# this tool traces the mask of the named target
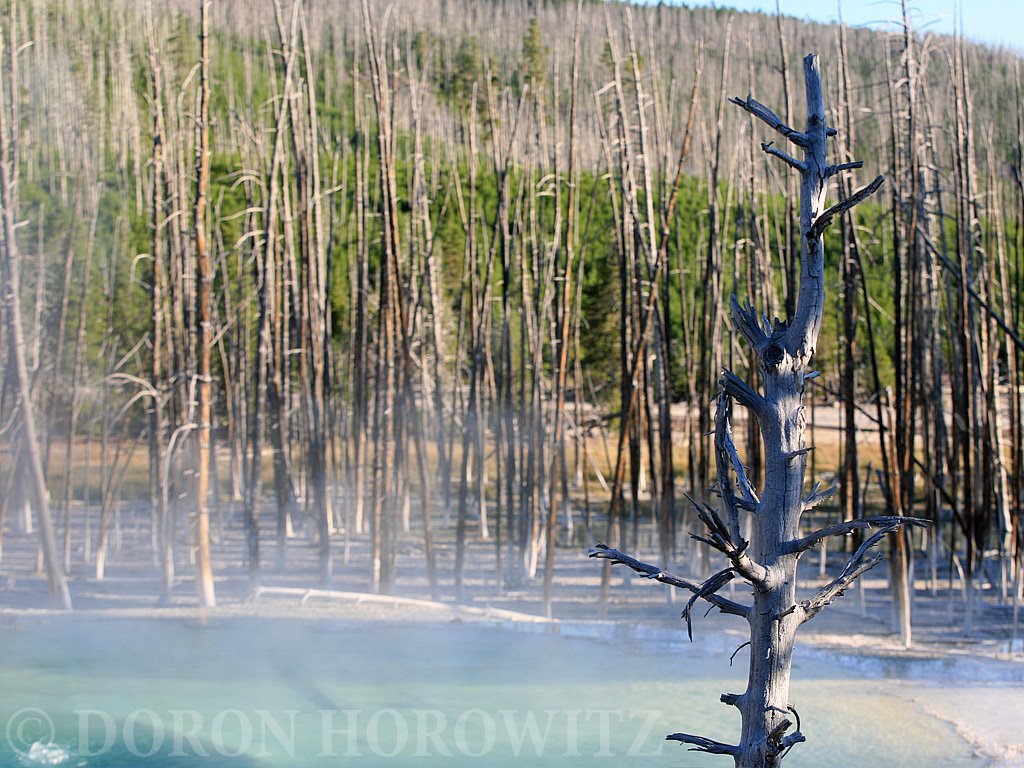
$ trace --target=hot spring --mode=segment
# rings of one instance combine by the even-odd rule
[[[729,758],[692,754],[663,736],[679,730],[729,742],[738,733],[738,712],[717,702],[721,692],[743,690],[747,658],[744,650],[728,661],[739,641],[713,632],[685,645],[640,635],[600,640],[580,636],[582,629],[497,626],[470,623],[374,622],[229,617],[206,621],[72,616],[16,617],[0,627],[0,669],[2,673],[0,766],[371,766],[375,765],[444,766],[726,766]],[[854,766],[982,766],[949,725],[927,715],[898,695],[893,683],[797,649],[792,696],[807,741],[788,755],[785,765],[821,768]]]

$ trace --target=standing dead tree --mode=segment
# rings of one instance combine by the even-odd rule
[[[891,516],[850,520],[801,536],[801,515],[835,493],[836,488],[803,492],[806,459],[804,395],[805,382],[817,374],[810,369],[822,321],[824,298],[823,230],[834,220],[874,193],[882,185],[882,176],[828,208],[825,195],[832,176],[863,166],[860,161],[829,165],[826,158],[826,140],[837,132],[827,126],[817,55],[804,58],[808,126],[801,132],[786,125],[773,111],[750,97],[730,100],[804,151],[802,161],[767,142],[761,149],[800,172],[800,284],[793,313],[788,322],[758,317],[750,306],[741,306],[734,296],[731,303],[732,322],[756,354],[764,384],[762,393],[726,369],[722,372],[714,428],[717,487],[724,514],[707,505],[692,501],[708,532],[694,537],[725,556],[729,564],[702,583],[693,583],[600,544],[588,555],[626,565],[643,576],[693,593],[683,613],[689,628],[692,606],[701,598],[724,613],[746,618],[750,628],[750,662],[746,692],[721,695],[722,702],[739,708],[742,720],[741,740],[734,745],[680,732],[666,737],[699,751],[733,756],[737,768],[778,766],[790,748],[806,739],[789,718],[797,715],[788,699],[793,654],[797,629],[838,597],[860,576],[883,558],[871,549],[904,524],[918,524],[924,521]],[[796,599],[796,572],[800,556],[829,537],[874,527],[837,577],[805,600]],[[765,484],[760,496],[753,488],[733,441],[730,418],[734,401],[745,407],[758,421],[765,451]],[[742,604],[717,594],[737,576],[753,587],[753,604]],[[753,541],[743,540],[740,516],[744,511],[753,514]]]
[[[210,487],[210,445],[212,410],[212,385],[211,358],[212,338],[211,305],[213,282],[213,267],[210,255],[205,221],[210,170],[209,127],[209,108],[210,94],[208,40],[208,0],[200,0],[200,111],[198,127],[197,166],[197,189],[194,209],[197,275],[198,279],[197,302],[198,334],[198,470],[196,535],[196,580],[200,606],[212,608],[216,603],[210,551],[208,496]]]
[[[147,51],[152,92],[150,103],[152,112],[152,214],[151,341],[150,388],[152,395],[149,407],[149,441],[150,499],[154,520],[161,575],[161,603],[169,602],[174,580],[173,526],[168,503],[168,485],[163,469],[167,448],[167,428],[164,392],[166,388],[164,361],[167,340],[164,333],[166,322],[166,275],[167,269],[165,247],[165,153],[166,130],[163,108],[163,76],[153,28],[152,14],[147,7],[146,24]]]
[[[29,498],[36,513],[44,564],[54,607],[70,610],[73,606],[65,575],[59,558],[50,510],[50,502],[43,467],[30,379],[25,357],[26,347],[21,315],[20,255],[15,232],[16,217],[14,188],[18,170],[17,160],[11,149],[11,136],[18,129],[10,123],[7,113],[8,93],[4,79],[0,76],[0,227],[2,231],[0,242],[0,282],[7,311],[8,332],[7,339],[9,345],[8,360],[13,372],[21,419],[21,437],[23,458],[18,464],[23,470]],[[10,86],[10,103],[17,102],[18,84],[12,75]],[[3,51],[4,39],[0,33],[0,55]]]

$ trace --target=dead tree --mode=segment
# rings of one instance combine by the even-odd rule
[[[197,194],[194,209],[197,275],[198,279],[197,303],[198,331],[198,445],[199,449],[196,532],[196,580],[200,605],[213,608],[216,604],[211,561],[208,504],[210,452],[212,382],[211,363],[212,332],[211,305],[213,278],[213,268],[209,253],[205,219],[210,168],[209,129],[208,115],[210,96],[208,64],[208,0],[200,0],[200,115],[198,127],[197,168]]]
[[[857,162],[828,165],[825,140],[837,132],[827,126],[817,55],[804,58],[808,124],[803,132],[787,126],[774,112],[750,97],[730,99],[804,151],[802,161],[767,142],[761,148],[800,173],[800,284],[794,311],[788,322],[761,317],[732,297],[731,310],[733,324],[757,355],[764,388],[760,392],[728,370],[722,372],[714,428],[714,445],[722,512],[693,500],[707,533],[691,535],[725,556],[729,564],[702,583],[693,583],[600,544],[589,555],[625,565],[644,576],[693,593],[683,613],[689,629],[691,610],[701,598],[723,613],[744,617],[750,626],[748,688],[741,694],[724,693],[720,700],[739,709],[742,720],[741,739],[734,745],[680,732],[665,737],[702,752],[732,755],[738,768],[777,766],[791,747],[806,739],[789,717],[797,719],[788,697],[795,636],[799,627],[842,594],[860,576],[883,558],[871,549],[904,524],[922,521],[892,516],[845,521],[802,536],[800,530],[801,514],[835,493],[836,489],[803,491],[806,458],[811,448],[805,444],[804,383],[816,374],[810,369],[822,320],[824,297],[823,231],[833,219],[850,210],[882,186],[882,176],[830,207],[825,207],[828,183],[834,175],[862,166]],[[800,556],[826,539],[874,527],[837,577],[806,599],[797,600],[795,575]],[[730,417],[734,402],[744,406],[758,422],[765,451],[765,485],[759,495],[751,484],[732,438]],[[741,604],[717,593],[737,576],[753,587],[753,604]],[[753,515],[753,541],[742,539],[740,516],[747,511]]]
[[[73,606],[65,575],[59,558],[50,510],[50,502],[44,474],[30,380],[25,357],[25,340],[21,317],[20,257],[15,232],[16,217],[13,191],[18,168],[11,151],[9,133],[18,130],[9,123],[6,112],[7,86],[0,77],[0,214],[0,226],[2,230],[2,246],[0,250],[0,284],[3,288],[7,312],[9,353],[8,358],[18,398],[21,426],[22,459],[17,464],[23,470],[29,498],[36,513],[44,564],[54,607],[70,610]],[[10,86],[11,102],[17,102],[17,82],[13,78]],[[0,33],[0,54],[5,40]]]
[[[165,196],[164,158],[166,134],[163,106],[163,77],[154,34],[151,13],[146,14],[146,32],[150,75],[152,82],[152,243],[151,314],[152,320],[150,382],[152,394],[149,410],[149,453],[150,497],[157,534],[161,580],[161,602],[169,602],[174,580],[173,528],[168,503],[168,489],[163,470],[167,447],[167,428],[163,396],[166,387],[164,367],[166,310],[166,258],[164,246]]]

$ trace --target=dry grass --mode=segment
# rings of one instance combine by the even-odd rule
[[[596,429],[585,438],[586,462],[583,456],[583,444],[570,435],[567,439],[570,479],[578,479],[580,466],[592,504],[602,504],[608,498],[605,484],[610,485],[614,469],[617,435],[610,432],[602,436]],[[146,442],[125,442],[107,445],[108,463],[117,460],[121,481],[118,497],[126,501],[146,501],[149,495],[148,454]],[[79,440],[71,447],[72,499],[95,503],[101,496],[103,455],[100,440]],[[842,432],[825,421],[827,425],[808,430],[808,442],[815,447],[808,465],[808,481],[827,481],[837,472],[842,456]],[[66,443],[61,437],[51,442],[47,476],[51,499],[63,501]],[[858,461],[862,478],[881,468],[881,454],[875,432],[863,431],[858,442]],[[227,445],[216,442],[217,491],[227,498],[232,494],[230,458]],[[675,436],[673,462],[678,487],[685,487],[689,473],[688,452],[681,429]],[[436,442],[429,433],[424,445],[426,459],[431,478],[436,477],[439,462]],[[488,434],[486,472],[489,485],[493,485],[498,470],[492,435]],[[462,457],[461,439],[458,435],[452,446],[451,473],[454,482],[461,467]],[[8,443],[0,441],[0,473],[5,477],[10,470],[11,450]],[[741,416],[737,420],[735,434],[741,455],[747,455],[745,424]],[[273,464],[269,450],[262,465],[262,480],[266,487],[273,482]],[[340,462],[344,463],[345,444],[337,439],[334,448]],[[649,466],[650,458],[645,444],[640,447],[645,467]],[[414,462],[410,466],[412,485],[418,485]],[[575,483],[576,494],[583,495],[582,485]],[[818,408],[819,412],[833,410]]]

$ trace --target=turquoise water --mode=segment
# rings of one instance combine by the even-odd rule
[[[728,659],[737,641],[714,636],[681,646],[661,642],[603,641],[469,624],[427,625],[232,618],[199,623],[167,619],[101,619],[72,616],[22,620],[0,629],[0,726],[0,766],[54,765],[75,766],[438,766],[728,766],[729,758],[694,754],[663,738],[667,732],[686,731],[728,742],[738,731],[738,713],[717,701],[722,691],[741,692],[747,657],[742,651],[731,669]],[[981,766],[949,726],[927,716],[889,692],[885,680],[860,681],[856,673],[813,658],[797,659],[792,693],[808,743],[797,746],[786,760],[786,766]]]

